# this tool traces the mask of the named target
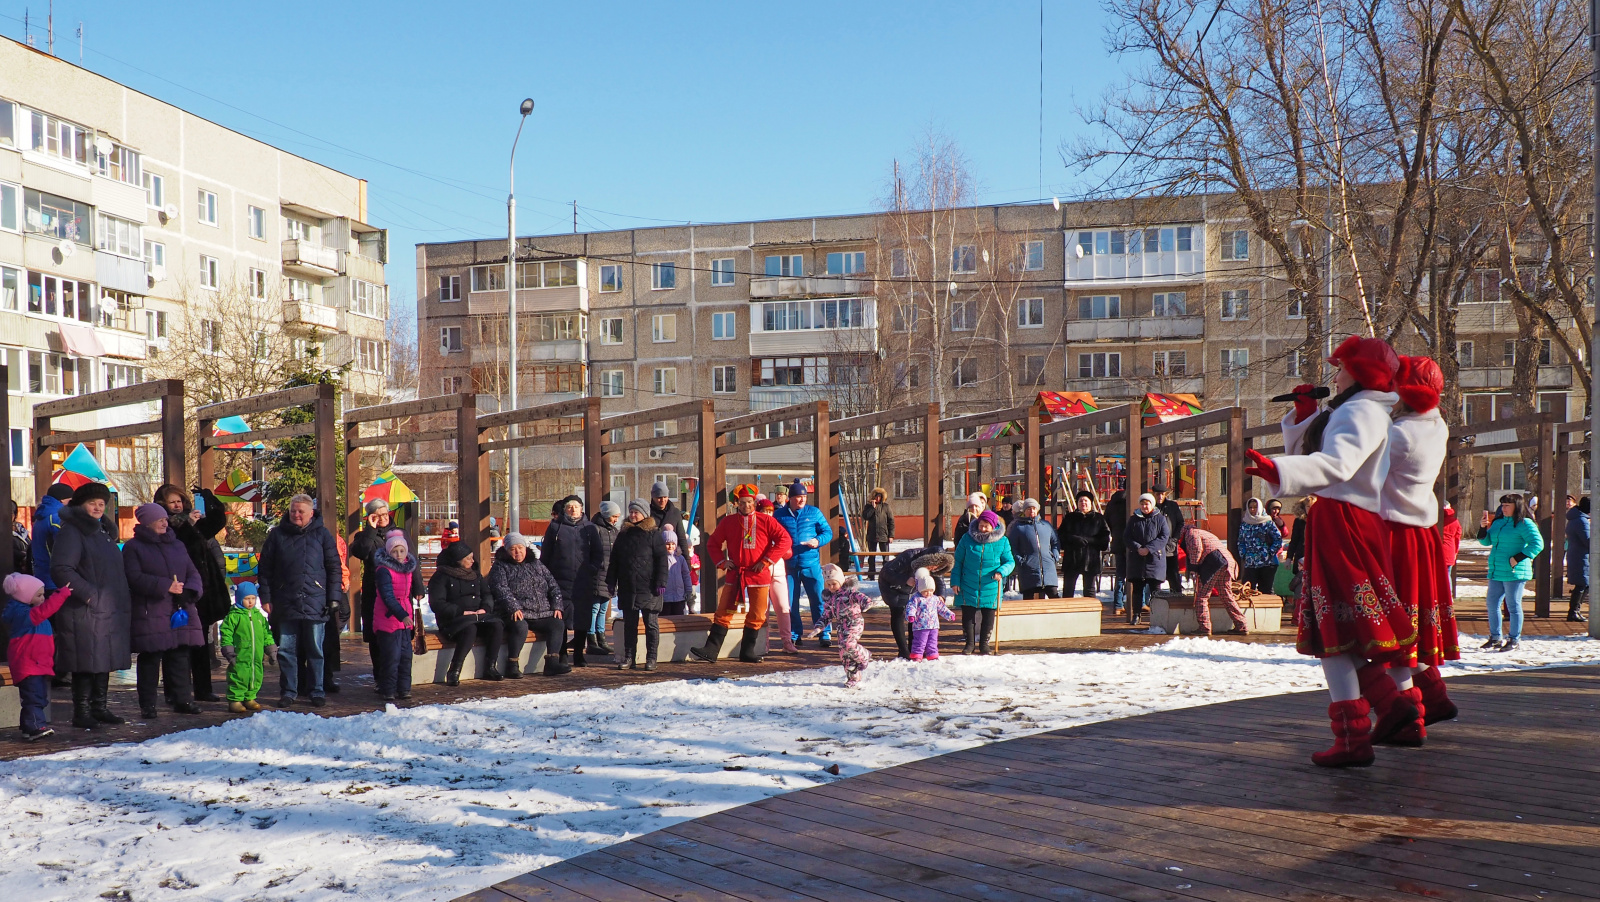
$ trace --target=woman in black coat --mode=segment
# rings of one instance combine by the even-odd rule
[[[232,605],[232,596],[226,576],[225,558],[216,537],[226,526],[226,508],[210,490],[199,489],[205,510],[203,515],[195,510],[190,495],[174,484],[163,484],[154,494],[154,501],[167,511],[170,527],[184,547],[200,576],[199,596],[196,605],[206,641],[189,649],[189,659],[195,701],[219,702],[223,700],[213,692],[212,677],[215,649],[211,628],[226,617]]]
[[[1167,548],[1170,542],[1170,524],[1168,518],[1156,505],[1155,496],[1147,493],[1139,496],[1137,509],[1128,521],[1124,535],[1127,551],[1127,576],[1129,584],[1128,609],[1130,623],[1136,624],[1151,594],[1168,573]]]
[[[1062,558],[1060,568],[1064,577],[1064,597],[1078,597],[1074,587],[1081,580],[1083,597],[1095,597],[1097,581],[1101,571],[1102,554],[1111,544],[1111,531],[1106,517],[1093,509],[1094,495],[1087,491],[1080,491],[1076,497],[1077,508],[1063,516],[1059,532]]]
[[[659,616],[664,603],[662,595],[667,582],[668,560],[660,532],[642,502],[635,501],[630,504],[627,522],[621,529],[612,549],[607,579],[617,586],[619,605],[624,613],[625,647],[617,665],[618,669],[637,669],[636,653],[640,618],[644,620],[646,635],[646,655],[644,670],[656,670],[659,636]]]
[[[520,665],[521,651],[530,632],[546,644],[544,675],[553,676],[570,672],[573,665],[562,662],[556,650],[565,639],[566,630],[563,597],[556,580],[537,558],[531,554],[528,539],[515,532],[507,536],[503,545],[495,554],[488,580],[498,611],[510,637],[506,678],[520,679],[523,674]],[[576,660],[577,666],[584,666],[581,654]]]
[[[111,497],[106,485],[89,482],[75,490],[68,505],[62,509],[50,559],[52,581],[58,586],[71,586],[72,595],[51,619],[55,635],[57,673],[71,673],[74,727],[91,728],[99,724],[121,724],[126,722],[108,710],[109,673],[132,668],[131,643],[132,602],[121,553],[102,516]]]
[[[447,672],[446,685],[458,686],[460,673],[468,654],[481,636],[484,640],[487,664],[483,679],[497,681],[504,679],[496,666],[504,635],[504,624],[496,614],[496,607],[488,582],[476,571],[474,550],[460,541],[445,548],[438,557],[436,571],[429,583],[429,605],[437,620],[439,634],[454,643],[453,655]]]
[[[557,583],[564,602],[563,646],[556,651],[564,660],[569,649],[565,644],[565,631],[569,626],[584,637],[582,643],[575,640],[570,648],[574,655],[573,664],[580,667],[585,666],[584,655],[587,642],[587,626],[591,621],[595,578],[605,565],[599,534],[593,522],[584,516],[582,500],[574,496],[568,496],[559,505],[543,536],[539,557],[540,561]]]
[[[1125,534],[1128,516],[1128,503],[1126,490],[1118,490],[1111,495],[1104,508],[1104,515],[1110,534],[1110,548],[1115,564],[1115,583],[1113,595],[1114,611],[1122,611],[1126,602],[1126,553]]]

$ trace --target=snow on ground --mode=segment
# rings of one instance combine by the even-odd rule
[[[836,763],[844,776],[1029,733],[1161,710],[1322,687],[1319,668],[1287,646],[1179,639],[1135,652],[948,658],[936,663],[876,662],[859,691],[843,689],[841,669],[833,667],[729,680],[693,680],[419,707],[334,719],[278,711],[132,744],[75,750],[0,766],[0,880],[6,899],[83,900],[124,891],[135,900],[444,900],[498,880],[686,819],[833,779],[824,769]],[[1600,645],[1583,639],[1531,638],[1511,654],[1472,653],[1449,674],[1600,661]]]

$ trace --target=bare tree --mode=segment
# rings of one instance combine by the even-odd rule
[[[387,382],[388,393],[395,398],[416,397],[419,387],[419,336],[416,309],[415,305],[396,305],[390,307],[390,315],[385,324],[386,337],[390,348],[390,369]]]

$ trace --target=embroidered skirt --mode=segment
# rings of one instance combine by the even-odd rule
[[[1297,651],[1320,658],[1352,653],[1366,660],[1405,664],[1412,660],[1417,639],[1416,612],[1395,590],[1387,526],[1376,514],[1338,500],[1319,498],[1307,514],[1301,591],[1297,607]]]
[[[1442,543],[1437,528],[1387,523],[1396,591],[1404,605],[1416,612],[1417,640],[1413,663],[1436,666],[1444,661],[1460,659],[1459,641],[1451,588],[1445,564]]]

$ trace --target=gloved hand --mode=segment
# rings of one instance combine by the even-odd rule
[[[1275,463],[1270,459],[1253,449],[1246,449],[1246,453],[1256,465],[1245,469],[1244,474],[1261,478],[1275,485],[1282,481]]]
[[[1292,391],[1295,396],[1294,404],[1295,422],[1301,423],[1318,412],[1318,403],[1316,399],[1310,396],[1310,392],[1315,389],[1315,385],[1307,383],[1296,386]]]
[[[278,662],[278,646],[274,644],[269,644],[264,651],[264,657],[267,662],[276,665]]]
[[[187,626],[189,622],[189,617],[185,609],[179,608],[172,613],[170,620],[170,628],[175,629],[179,629]]]
[[[663,586],[654,587],[653,594],[657,596],[664,595],[665,587]]]
[[[237,655],[237,649],[233,646],[224,646],[220,650],[221,654],[230,666],[236,663]]]

